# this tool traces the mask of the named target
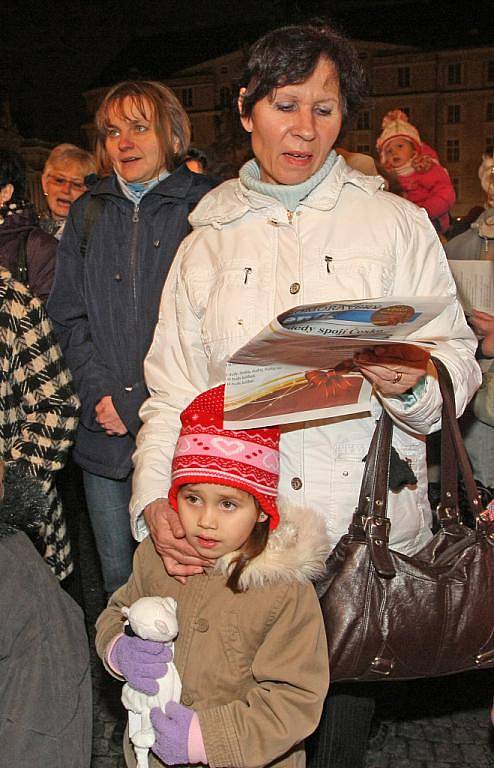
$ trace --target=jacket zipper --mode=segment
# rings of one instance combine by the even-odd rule
[[[326,255],[325,257],[324,255],[324,259],[326,263],[327,274],[331,274],[332,270],[332,265],[333,257]]]
[[[134,318],[137,332],[138,319],[137,314],[137,301],[136,278],[137,239],[139,219],[139,204],[135,204],[132,219],[134,225],[131,244],[131,257],[130,261],[131,271],[131,276],[132,294],[134,306]]]

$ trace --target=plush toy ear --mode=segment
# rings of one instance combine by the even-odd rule
[[[128,617],[130,612],[130,608],[126,606],[122,606],[121,608],[121,612],[127,619]]]
[[[167,623],[159,619],[155,621],[155,627],[162,633],[166,635],[170,634],[169,633],[169,629]]]

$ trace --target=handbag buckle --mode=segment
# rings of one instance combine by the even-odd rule
[[[367,517],[364,524],[364,530],[368,530],[370,527],[370,533],[376,535],[381,539],[388,541],[391,524],[389,518],[376,515],[372,515]]]
[[[372,659],[371,665],[371,670],[377,674],[381,675],[386,676],[390,675],[393,669],[394,665],[394,660],[377,656]]]

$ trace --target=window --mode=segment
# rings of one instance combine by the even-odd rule
[[[457,62],[457,63],[448,64],[447,71],[447,81],[448,85],[456,85],[461,84],[462,80],[462,67],[461,63]]]
[[[451,124],[460,123],[461,121],[461,105],[455,104],[451,105],[448,105],[447,110],[447,123]]]
[[[370,112],[367,110],[363,110],[358,113],[357,128],[359,130],[367,130],[371,128],[370,121]]]
[[[181,94],[181,100],[184,107],[191,107],[193,102],[193,95],[192,88],[183,88]]]
[[[494,102],[488,102],[486,105],[486,121],[489,122],[494,122]]]
[[[460,178],[458,177],[451,177],[451,182],[455,192],[456,197],[457,201],[460,197]]]
[[[448,162],[458,162],[460,159],[460,144],[459,139],[448,139],[446,143],[446,156]]]
[[[487,80],[490,82],[494,82],[494,61],[489,61],[487,64]]]
[[[370,154],[370,145],[368,144],[360,144],[362,145],[357,145],[356,152],[364,154]]]
[[[398,67],[398,87],[403,88],[408,88],[410,85],[410,67]]]
[[[220,98],[220,104],[221,108],[229,108],[232,106],[231,101],[231,92],[230,88],[226,87],[222,87],[219,92]]]

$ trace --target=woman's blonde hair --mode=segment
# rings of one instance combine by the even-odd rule
[[[96,113],[95,120],[97,130],[96,149],[96,157],[99,175],[111,174],[112,166],[106,147],[106,141],[110,125],[109,118],[110,110],[114,110],[124,119],[130,116],[123,110],[123,102],[127,97],[131,100],[132,108],[144,118],[148,117],[145,109],[149,105],[151,109],[151,116],[158,138],[160,146],[159,168],[156,169],[156,174],[163,166],[169,171],[175,170],[183,161],[190,143],[191,132],[189,119],[180,101],[168,87],[158,81],[125,81],[112,87],[105,96]]]
[[[59,166],[63,166],[75,163],[81,165],[83,177],[96,172],[96,162],[93,154],[75,145],[68,143],[62,143],[53,148],[45,163],[43,171],[44,176],[54,167]]]

